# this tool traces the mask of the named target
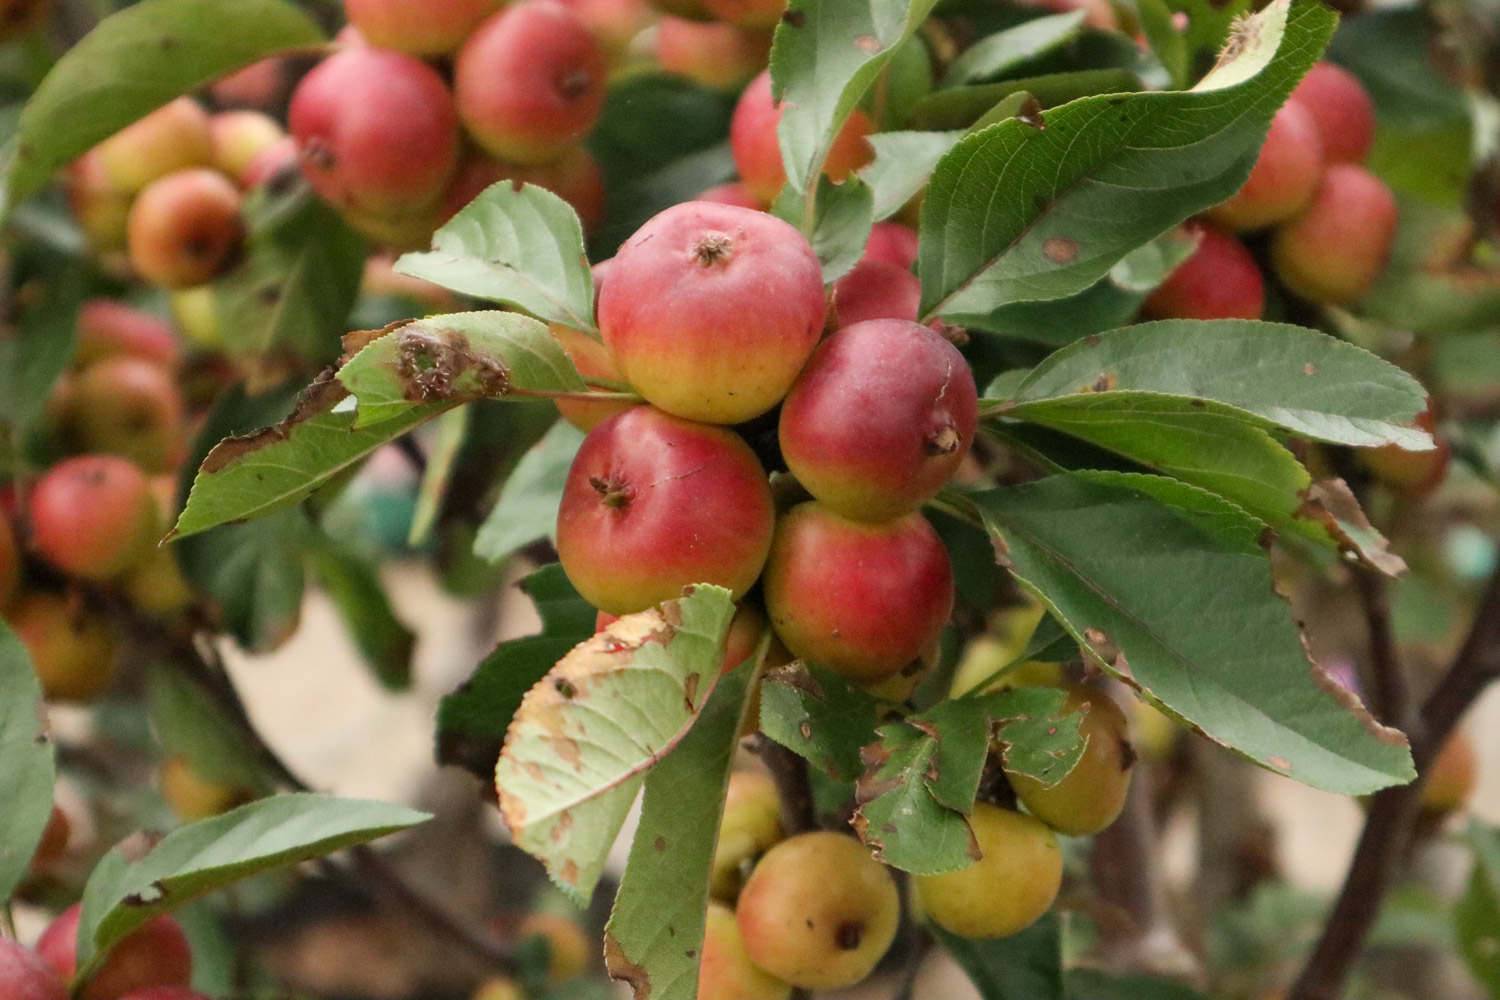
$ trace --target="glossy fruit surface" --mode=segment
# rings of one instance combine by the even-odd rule
[[[1257,262],[1241,241],[1211,225],[1199,224],[1191,227],[1200,239],[1197,248],[1146,300],[1143,311],[1146,316],[1164,319],[1260,319],[1264,311],[1265,301],[1264,280]]]
[[[1297,217],[1278,229],[1271,240],[1271,260],[1279,279],[1293,291],[1314,302],[1342,305],[1356,301],[1370,289],[1386,266],[1395,235],[1399,211],[1393,195],[1384,182],[1361,166],[1336,164],[1327,169],[1311,203]]]
[[[1255,164],[1246,182],[1236,194],[1207,213],[1208,218],[1221,226],[1234,231],[1256,230],[1290,219],[1307,206],[1319,184],[1324,164],[1323,152],[1317,122],[1301,104],[1288,103],[1276,112]]]
[[[815,501],[796,506],[779,520],[763,582],[767,611],[776,634],[793,654],[861,683],[876,683],[901,672],[936,640],[953,607],[954,584],[947,551],[931,526],[917,513],[884,523],[853,522]]]
[[[1027,928],[1050,909],[1060,889],[1063,869],[1061,852],[1054,833],[1037,819],[985,803],[976,804],[969,822],[983,857],[969,867],[945,874],[918,876],[912,880],[925,914],[938,926],[961,937],[983,939],[1010,937]]]
[[[1376,122],[1373,102],[1361,83],[1353,74],[1334,63],[1324,61],[1314,64],[1291,95],[1291,99],[1305,107],[1316,121],[1326,160],[1330,163],[1363,163],[1373,145]]]
[[[148,921],[117,944],[80,993],[79,1000],[117,1000],[135,991],[153,987],[185,987],[190,984],[192,968],[191,950],[180,926],[170,916],[159,916]],[[47,928],[38,941],[37,950],[45,962],[64,979],[71,979],[77,970],[76,937],[82,908],[77,903],[62,912]]]
[[[67,992],[63,983],[51,969],[35,954],[10,938],[0,938],[0,995],[7,1000],[67,1000]]]
[[[907,268],[867,256],[835,282],[832,297],[832,325],[838,329],[872,320],[893,319],[913,322],[918,318],[921,290],[917,277]]]
[[[132,267],[146,280],[171,290],[207,283],[227,267],[237,250],[245,230],[240,214],[241,196],[234,184],[218,172],[204,168],[195,168],[167,175],[153,182],[136,197],[128,219],[128,249]]]
[[[777,133],[781,112],[774,102],[769,70],[758,75],[742,93],[731,120],[730,143],[734,160],[743,183],[760,201],[770,204],[787,181]],[[860,109],[854,109],[832,143],[822,172],[833,181],[840,181],[873,159],[873,150],[866,137],[875,129],[868,116]]]
[[[689,202],[665,210],[644,224],[617,252],[598,301],[598,322],[624,378],[653,405],[679,416],[712,423],[739,423],[768,411],[787,393],[822,332],[826,310],[820,264],[807,240],[790,225],[765,213],[715,203]]]
[[[31,542],[38,555],[63,572],[89,580],[108,580],[139,564],[157,540],[160,525],[158,508],[147,477],[133,464],[119,457],[92,455],[67,459],[53,466],[37,483],[30,499]]]
[[[1092,835],[1111,825],[1123,810],[1131,780],[1136,756],[1130,740],[1128,720],[1117,704],[1101,690],[1070,684],[1064,710],[1067,714],[1086,709],[1079,726],[1086,741],[1083,755],[1071,772],[1050,787],[1029,776],[1008,774],[1011,785],[1027,811],[1058,832],[1074,836]]]
[[[900,222],[884,221],[873,224],[865,249],[865,260],[878,260],[908,270],[915,265],[918,253],[918,235],[915,229]]]

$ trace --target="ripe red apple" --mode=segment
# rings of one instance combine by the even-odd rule
[[[758,968],[749,958],[733,910],[719,902],[710,901],[706,915],[703,946],[699,967],[699,983],[697,1000],[787,1000],[791,993],[791,985]]]
[[[77,322],[77,345],[74,358],[76,364],[85,367],[104,360],[119,357],[131,357],[150,362],[164,368],[174,368],[180,360],[180,344],[171,326],[155,315],[110,299],[93,299],[84,303],[79,312]]]
[[[1324,157],[1317,123],[1309,111],[1299,103],[1289,102],[1276,112],[1255,164],[1245,184],[1231,198],[1209,210],[1207,218],[1232,231],[1256,230],[1290,219],[1309,204],[1319,183],[1324,168]]]
[[[755,210],[762,210],[765,206],[754,197],[742,183],[730,182],[709,188],[698,194],[694,200],[735,206]]]
[[[193,168],[168,175],[152,183],[137,196],[129,215],[128,247],[132,266],[144,279],[172,290],[205,283],[224,270],[237,250],[245,230],[240,214],[241,197],[234,184],[222,174],[208,168]]]
[[[466,156],[444,197],[444,216],[450,216],[464,207],[487,188],[502,180],[509,180],[517,191],[527,183],[545,188],[570,204],[578,215],[586,234],[602,224],[605,214],[605,191],[602,173],[597,162],[585,146],[576,146],[566,150],[558,160],[544,164],[527,166],[507,163],[477,152]]]
[[[901,672],[936,640],[951,612],[954,599],[954,583],[948,555],[935,530],[917,513],[879,524],[846,519],[820,503],[810,502],[796,506],[779,520],[763,580],[767,612],[777,636],[795,656],[834,670],[857,683],[874,684]]]
[[[625,59],[633,40],[655,20],[656,14],[648,0],[565,0],[566,4],[588,28],[597,40],[611,65],[617,65]]]
[[[148,479],[136,466],[121,457],[90,455],[67,459],[52,467],[39,479],[31,496],[31,544],[42,558],[64,572],[87,580],[111,579],[141,562],[157,539],[160,527],[159,512]]]
[[[882,261],[907,270],[911,269],[916,262],[918,254],[918,235],[916,230],[900,222],[883,221],[873,224],[865,249],[865,259]]]
[[[820,343],[782,406],[779,425],[780,448],[791,471],[814,497],[842,516],[868,521],[887,521],[917,509],[947,483],[970,448],[977,425],[977,393],[970,366],[952,344],[928,328],[910,321],[890,319],[857,323],[842,329]]]
[[[909,269],[866,256],[834,284],[831,305],[833,327],[842,328],[872,320],[890,319],[912,322],[917,319],[921,294],[920,281]]]
[[[1375,116],[1373,101],[1356,76],[1335,63],[1317,62],[1308,72],[1291,95],[1291,99],[1304,107],[1316,121],[1327,163],[1363,163],[1374,142]]]
[[[769,205],[787,180],[777,135],[780,112],[773,99],[769,70],[755,78],[741,95],[731,120],[730,140],[733,157],[743,183],[758,198]],[[866,138],[874,129],[872,122],[862,110],[855,108],[832,143],[823,171],[831,180],[840,181],[873,159],[873,150]]]
[[[459,129],[453,99],[443,78],[430,66],[408,55],[387,50],[356,47],[339,51],[308,73],[294,91],[289,110],[289,128],[297,142],[304,172],[319,195],[342,209],[384,216],[413,215],[437,203],[458,163]]]
[[[246,188],[245,175],[260,155],[286,138],[286,133],[278,122],[267,114],[252,110],[218,112],[209,120],[213,145],[213,166]]]
[[[8,607],[19,591],[22,578],[22,559],[10,518],[6,515],[0,512],[0,609]]]
[[[162,915],[148,921],[117,944],[79,994],[79,1000],[118,1000],[138,990],[164,986],[187,987],[191,980],[192,958],[189,944],[180,926],[171,917]],[[46,928],[37,944],[38,954],[64,980],[71,980],[77,970],[77,934],[82,906],[75,904],[64,911]]]
[[[168,370],[152,362],[132,357],[114,357],[93,364],[60,389],[53,409],[63,436],[72,450],[122,456],[150,474],[171,471],[183,457],[186,444],[185,406],[177,383]]]
[[[124,128],[94,148],[103,177],[115,191],[131,194],[141,191],[155,180],[185,169],[208,165],[212,160],[213,146],[207,113],[193,99],[182,97],[174,100]]]
[[[459,116],[471,137],[490,154],[514,163],[537,164],[554,160],[586,136],[597,120],[603,105],[607,72],[604,53],[585,24],[570,9],[555,0],[522,0],[486,20],[459,50],[454,67],[455,97]]]
[[[1263,313],[1265,301],[1264,282],[1258,263],[1241,241],[1210,224],[1190,224],[1200,239],[1197,248],[1145,301],[1143,311],[1147,316],[1164,319],[1260,319]]]
[[[1338,305],[1352,303],[1368,291],[1385,267],[1396,232],[1398,208],[1393,194],[1383,181],[1360,166],[1336,163],[1328,168],[1312,200],[1303,212],[1273,234],[1270,257],[1278,278],[1293,291],[1312,301]]]
[[[456,50],[483,20],[501,7],[505,0],[343,0],[347,19],[370,45],[421,56],[441,55]]]
[[[657,62],[664,71],[683,76],[710,89],[736,91],[767,66],[772,38],[770,31],[745,28],[726,23],[694,20],[669,16],[661,19],[656,28],[655,51]]]
[[[52,0],[0,0],[0,43],[18,38],[35,30],[45,22],[52,9]]]
[[[26,648],[45,696],[50,701],[89,702],[107,689],[114,676],[116,643],[114,634],[100,616],[73,597],[45,592],[33,592],[25,595],[6,611],[6,619]]]
[[[769,214],[720,204],[691,202],[671,207],[648,221],[618,251],[598,302],[598,317],[603,336],[627,381],[653,405],[679,416],[712,423],[739,423],[770,410],[785,395],[822,333],[826,309],[820,265],[806,239],[793,227]]]
[[[568,474],[558,515],[557,547],[564,570],[581,595],[597,608],[615,614],[633,613],[680,596],[684,587],[697,583],[718,584],[741,596],[758,578],[770,545],[774,514],[765,472],[747,444],[729,430],[693,423],[642,405],[605,421],[587,435]]]
[[[67,1000],[67,991],[63,983],[41,958],[15,941],[0,936],[0,995],[9,1000]]]
[[[220,107],[269,110],[275,107],[282,98],[287,82],[287,69],[285,61],[277,56],[260,60],[217,80],[209,88],[213,101]]]
[[[297,142],[292,136],[286,136],[274,144],[264,148],[246,165],[239,177],[240,185],[247,190],[252,190],[263,186],[274,178],[298,169],[299,157]]]

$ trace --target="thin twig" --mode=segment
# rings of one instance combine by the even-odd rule
[[[1385,579],[1372,571],[1356,567],[1353,571],[1355,586],[1366,618],[1370,658],[1371,706],[1377,716],[1388,725],[1404,728],[1409,724],[1410,700],[1404,671],[1395,643]]]
[[[776,786],[782,807],[783,822],[788,835],[814,830],[817,826],[816,811],[810,784],[806,760],[762,734],[758,739],[757,751],[769,771]]]
[[[1500,569],[1488,583],[1469,634],[1453,663],[1425,703],[1410,732],[1413,759],[1419,775],[1415,783],[1388,789],[1376,795],[1341,891],[1321,937],[1289,995],[1289,1000],[1337,1000],[1342,994],[1347,977],[1361,951],[1413,833],[1420,810],[1422,790],[1431,765],[1466,710],[1489,684],[1500,678]]]

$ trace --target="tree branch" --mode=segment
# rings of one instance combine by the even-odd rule
[[[1353,571],[1355,586],[1366,618],[1370,660],[1368,676],[1371,682],[1371,706],[1377,716],[1386,724],[1405,729],[1409,724],[1410,701],[1404,672],[1395,643],[1385,579],[1372,571],[1357,567]]]
[[[1340,894],[1321,937],[1290,994],[1288,1000],[1338,1000],[1350,971],[1359,955],[1414,830],[1420,809],[1422,791],[1431,765],[1461,717],[1486,686],[1500,678],[1500,570],[1496,571],[1487,585],[1470,632],[1454,661],[1424,704],[1409,733],[1418,780],[1406,786],[1387,789],[1376,795]]]
[[[769,771],[776,786],[782,807],[783,823],[789,836],[815,829],[818,825],[806,762],[799,755],[761,734],[757,740],[756,750]]]

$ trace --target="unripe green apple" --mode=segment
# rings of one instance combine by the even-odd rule
[[[1290,219],[1310,203],[1323,172],[1324,158],[1318,127],[1314,118],[1300,103],[1286,103],[1275,113],[1255,164],[1246,182],[1234,196],[1209,211],[1207,217],[1221,226],[1234,231],[1256,230]]]
[[[172,290],[205,283],[225,269],[238,249],[244,233],[239,190],[222,173],[206,168],[194,168],[167,175],[153,182],[139,194],[131,208],[128,225],[128,249],[132,267],[146,280]]]
[[[47,471],[38,481],[32,494],[30,508],[32,546],[44,560],[66,573],[88,580],[109,580],[140,564],[157,540],[161,528],[158,508],[147,477],[131,462],[115,456],[89,455],[64,460]]]
[[[1327,163],[1363,163],[1374,143],[1375,117],[1373,102],[1361,83],[1353,74],[1334,63],[1324,61],[1314,64],[1291,95],[1291,99],[1306,108],[1316,122]]]
[[[182,613],[192,606],[195,600],[195,593],[183,573],[174,551],[169,547],[159,547],[152,550],[142,563],[125,574],[120,583],[121,589],[136,609],[147,615],[159,618],[172,618]]]
[[[169,306],[177,327],[185,337],[199,347],[208,350],[216,350],[223,346],[218,317],[217,293],[212,283],[172,292],[169,298]]]
[[[1264,282],[1259,265],[1241,241],[1211,225],[1199,224],[1190,227],[1199,237],[1198,247],[1145,301],[1142,312],[1149,317],[1163,319],[1261,319],[1265,305]]]
[[[900,919],[900,898],[892,875],[856,840],[844,834],[820,831],[796,835],[774,846],[756,866],[737,901],[736,916],[746,951],[754,965],[797,987],[820,990],[848,987],[865,979],[892,944]]]
[[[210,128],[213,145],[213,166],[243,187],[250,187],[246,180],[247,173],[260,155],[286,138],[286,132],[276,120],[263,112],[251,110],[236,110],[216,113],[210,118]]]
[[[882,221],[874,224],[866,244],[864,259],[885,262],[909,271],[914,266],[918,255],[918,235],[916,230],[902,223],[893,221]]]
[[[77,599],[52,593],[37,592],[24,595],[6,613],[6,619],[26,648],[46,698],[53,701],[90,702],[108,688],[115,674],[116,637],[99,615],[83,607]]]
[[[970,366],[952,344],[933,330],[908,320],[880,319],[845,327],[823,341],[814,352],[783,404],[779,422],[779,442],[789,469],[815,498],[842,516],[869,521],[887,521],[916,510],[948,482],[968,452],[977,427],[977,393]]]
[[[737,424],[771,410],[786,394],[822,334],[826,309],[820,265],[808,241],[792,226],[768,214],[721,204],[690,202],[669,208],[648,221],[618,250],[599,298],[597,321],[625,380],[653,405],[681,417],[712,423]]]
[[[608,72],[604,53],[585,24],[570,9],[555,0],[521,0],[485,21],[460,48],[454,65],[454,93],[458,114],[471,138],[492,155],[517,164],[542,164],[556,159],[588,134],[601,114]]]
[[[732,116],[730,134],[731,151],[742,181],[757,198],[768,204],[773,201],[787,180],[778,137],[780,110],[773,98],[769,71],[764,71],[752,81],[742,94]],[[822,172],[831,180],[841,181],[873,159],[873,149],[866,138],[875,128],[863,110],[856,109],[849,115],[831,146]]]
[[[595,948],[577,922],[559,915],[546,913],[533,913],[524,918],[517,929],[517,937],[522,938],[543,937],[548,945],[548,981],[558,984],[577,978],[588,969]]]
[[[121,356],[93,363],[61,389],[52,408],[65,438],[73,450],[124,457],[151,474],[173,470],[180,461],[186,448],[184,403],[176,381],[161,365],[136,357]]]
[[[721,903],[710,901],[707,910],[696,1000],[789,1000],[792,988],[790,984],[778,979],[756,966],[747,954],[734,911]]]
[[[456,50],[482,21],[501,7],[505,0],[344,0],[345,13],[349,21],[370,45],[420,56],[442,55]]]
[[[661,19],[656,28],[655,41],[655,57],[662,70],[682,76],[710,89],[736,91],[767,66],[772,38],[771,31],[752,29],[725,23],[693,20],[669,16]]]
[[[603,422],[586,436],[569,472],[558,513],[557,546],[564,570],[582,596],[597,608],[615,614],[635,613],[680,596],[684,587],[697,583],[718,584],[741,596],[758,578],[770,545],[774,515],[766,474],[748,444],[730,431],[673,417],[649,407],[638,406]]]
[[[730,774],[721,823],[710,874],[710,891],[716,899],[731,900],[740,892],[746,867],[784,837],[778,794],[774,783],[767,773],[757,770],[737,770]]]
[[[1058,832],[1075,836],[1094,835],[1112,824],[1124,808],[1136,758],[1130,739],[1128,719],[1106,692],[1080,685],[1068,685],[1064,713],[1084,711],[1079,730],[1086,741],[1084,751],[1076,766],[1051,788],[1032,777],[1007,772],[1007,776],[1020,801],[1030,813]]]
[[[0,611],[9,606],[19,591],[22,579],[22,558],[12,525],[8,516],[0,512]]]
[[[848,520],[817,501],[799,504],[780,518],[765,571],[764,590],[767,611],[775,632],[793,654],[863,684],[874,684],[899,674],[937,639],[953,608],[954,582],[946,548],[928,522],[916,513],[883,524]]]
[[[191,982],[192,959],[190,946],[180,926],[170,916],[158,916],[147,922],[118,942],[78,994],[79,1000],[119,1000],[134,992],[153,987],[187,987]],[[37,944],[38,955],[63,979],[71,981],[77,970],[76,938],[82,906],[74,904],[59,915],[44,931]]]
[[[173,173],[210,164],[214,154],[208,114],[192,98],[180,97],[159,108],[100,143],[94,150],[103,177],[113,190],[129,194],[140,192],[154,181]]]
[[[289,108],[289,127],[299,149],[303,171],[313,188],[325,199],[342,210],[380,218],[406,218],[437,205],[457,165],[460,150],[458,121],[451,93],[441,75],[422,61],[395,51],[354,46],[335,53],[307,74],[294,91]]]
[[[162,761],[158,776],[159,789],[163,798],[175,814],[186,823],[219,815],[245,803],[251,796],[243,789],[208,779],[201,775],[183,757],[171,756]]]
[[[913,323],[918,317],[921,293],[920,282],[910,269],[866,256],[834,283],[831,306],[831,327],[841,329],[867,321],[889,319]]]
[[[1458,731],[1451,736],[1429,766],[1427,780],[1422,790],[1421,803],[1422,811],[1430,815],[1443,816],[1461,809],[1468,803],[1476,787],[1479,761],[1472,739],[1464,731]]]
[[[86,367],[104,360],[122,356],[137,358],[168,369],[176,367],[180,360],[180,344],[170,325],[155,315],[110,299],[91,299],[81,306],[77,321],[77,344],[73,360],[78,367]]]
[[[1339,305],[1352,303],[1365,294],[1384,270],[1396,231],[1398,208],[1393,194],[1383,181],[1360,166],[1336,163],[1327,169],[1311,203],[1295,218],[1278,229],[1271,242],[1271,260],[1279,279],[1294,292],[1314,302]]]
[[[63,982],[57,976],[38,956],[15,941],[0,936],[0,995],[9,1000],[67,1000],[68,995]]]
[[[977,803],[969,821],[982,857],[968,867],[944,874],[916,876],[913,881],[920,904],[930,920],[951,933],[968,938],[1004,938],[1028,928],[1052,907],[1061,886],[1063,869],[1062,854],[1053,832],[1039,820],[986,803]]]

